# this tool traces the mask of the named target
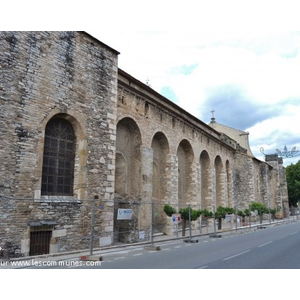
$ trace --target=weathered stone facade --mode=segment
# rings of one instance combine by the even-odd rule
[[[87,34],[78,32],[2,32],[0,36],[0,128],[1,140],[0,193],[2,197],[28,199],[13,202],[17,213],[24,215],[24,223],[17,222],[13,224],[6,207],[11,201],[1,200],[2,210],[0,236],[2,244],[4,235],[7,241],[24,245],[21,253],[29,254],[29,222],[37,220],[50,220],[58,224],[55,230],[67,230],[77,234],[68,249],[75,249],[80,240],[84,239],[89,230],[88,225],[84,227],[85,232],[81,232],[83,221],[90,213],[91,202],[81,200],[92,199],[97,195],[102,200],[114,200],[114,170],[115,164],[117,77],[118,66],[117,62],[118,52],[103,44]],[[43,157],[46,125],[53,119],[64,119],[72,125],[75,135],[75,153],[73,194],[66,196],[58,196],[45,195],[41,193],[43,166]],[[113,230],[113,204],[107,201],[107,207],[102,214],[101,229],[111,234]],[[71,217],[65,221],[66,207]],[[54,237],[51,243],[55,244]],[[75,224],[80,224],[80,228]]]
[[[287,208],[287,193],[284,169],[281,162],[276,156],[265,163],[256,159],[228,133],[217,130],[199,120],[133,77],[118,68],[118,52],[83,32],[2,32],[0,36],[0,155],[1,159],[0,174],[0,207],[1,211],[0,246],[17,255],[30,255],[33,233],[42,230],[49,232],[50,244],[50,253],[88,248],[89,239],[92,199],[96,197],[100,208],[95,210],[95,236],[108,236],[112,242],[134,240],[130,233],[125,239],[118,238],[118,232],[125,228],[130,232],[133,226],[145,229],[151,221],[151,203],[163,204],[168,203],[180,208],[189,204],[195,207],[211,209],[220,205],[246,209],[251,201],[261,202],[271,207],[283,206]],[[71,193],[51,195],[51,174],[45,180],[46,166],[46,149],[48,141],[49,124],[64,124],[60,120],[69,123],[74,133],[74,163],[65,168],[74,175],[60,179],[56,182],[71,180]],[[127,208],[134,206],[134,220],[130,222],[121,222],[116,219],[117,208]],[[162,212],[155,220],[163,224]],[[50,184],[50,192],[45,192],[44,187]]]
[[[248,141],[243,142],[244,147],[227,135],[228,131],[215,131],[213,124],[205,124],[176,105],[155,92],[148,86],[143,84],[119,69],[118,100],[118,125],[125,121],[131,123],[132,137],[139,136],[135,149],[148,149],[148,155],[141,155],[140,172],[138,176],[129,172],[126,177],[128,182],[124,185],[130,186],[130,182],[134,180],[137,185],[136,178],[147,178],[146,183],[141,180],[139,189],[129,190],[123,193],[125,198],[129,196],[147,202],[154,200],[174,204],[178,207],[189,204],[210,209],[221,205],[226,206],[236,206],[240,209],[246,209],[251,201],[261,202],[272,208],[284,205],[287,210],[288,202],[284,168],[281,161],[276,157],[266,163],[256,159],[247,145]],[[128,138],[121,134],[117,127],[117,152],[123,153],[125,161],[127,156],[118,145]],[[232,129],[228,132],[233,136],[243,135],[237,130]],[[279,184],[282,188],[281,193],[277,192]],[[118,157],[117,159],[116,169],[118,174]],[[248,133],[242,134],[248,138]],[[134,168],[138,168],[137,163]],[[116,185],[118,181],[116,177]]]

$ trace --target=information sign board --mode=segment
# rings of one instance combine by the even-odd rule
[[[132,209],[118,209],[117,221],[118,220],[131,220],[132,216]]]

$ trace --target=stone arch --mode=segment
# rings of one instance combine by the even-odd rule
[[[224,201],[223,192],[224,188],[223,175],[223,165],[221,157],[218,155],[217,155],[214,162],[215,180],[215,198],[216,208],[224,205]]]
[[[153,199],[161,201],[166,198],[166,189],[167,183],[166,172],[167,156],[169,152],[169,144],[167,139],[165,135],[161,132],[157,132],[154,136],[152,140],[151,147],[153,150],[153,170],[152,191]]]
[[[86,192],[84,188],[86,185],[86,167],[87,139],[86,134],[78,119],[69,113],[59,112],[58,110],[53,112],[46,118],[44,120],[41,127],[43,136],[39,145],[39,153],[41,153],[41,157],[44,157],[45,141],[45,134],[47,125],[52,121],[56,119],[60,119],[66,121],[71,125],[75,135],[75,150],[74,167],[73,190],[69,197],[74,197],[78,199],[83,199]],[[39,161],[37,174],[39,178],[39,183],[38,188],[35,192],[35,199],[39,199],[43,197],[51,198],[51,195],[41,196],[43,171],[44,159],[40,159]]]
[[[193,171],[192,166],[194,159],[194,155],[192,147],[188,140],[182,140],[179,145],[177,149],[178,167],[178,199],[179,205],[184,205],[191,201],[192,195],[192,189],[191,191],[192,183]]]
[[[116,150],[116,174],[118,174],[118,178],[116,178],[115,186],[124,194],[120,195],[123,199],[129,196],[135,199],[140,199],[141,189],[141,154],[140,147],[142,143],[140,130],[138,126],[134,120],[128,117],[125,117],[119,121],[117,125]],[[122,172],[126,172],[126,174],[122,174]]]
[[[210,203],[211,195],[209,187],[211,183],[210,178],[210,160],[208,152],[205,150],[203,150],[200,156],[200,160],[201,180],[201,207],[202,209],[206,208],[206,209],[210,208]]]

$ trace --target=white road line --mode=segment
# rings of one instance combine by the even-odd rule
[[[245,251],[232,256],[228,257],[222,260],[225,261],[231,259],[244,254],[250,251],[251,250],[247,250]]]
[[[258,248],[261,247],[265,246],[269,244],[273,243],[273,241],[269,241],[269,242],[259,245]]]
[[[139,253],[137,254],[133,254],[133,256],[140,256],[144,253]]]

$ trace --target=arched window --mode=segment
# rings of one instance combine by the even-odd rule
[[[74,166],[76,142],[75,134],[71,123],[64,119],[58,118],[53,118],[48,123],[45,130],[44,152],[43,157],[43,164],[42,183],[41,194],[46,195],[73,196]]]

